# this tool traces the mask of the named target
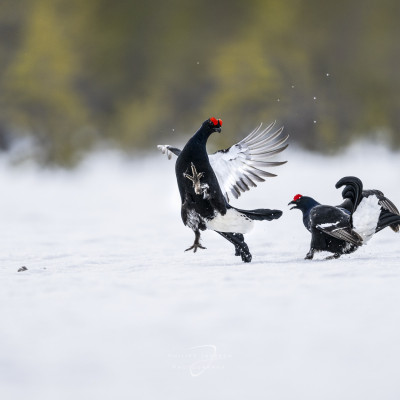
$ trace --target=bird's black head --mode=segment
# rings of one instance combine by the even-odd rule
[[[213,117],[205,121],[202,125],[202,127],[209,129],[211,133],[214,132],[221,132],[222,121],[221,119],[217,119]]]
[[[292,205],[294,206],[289,209],[299,209],[304,212],[312,208],[316,205],[318,204],[313,198],[296,194],[293,199],[288,205]]]

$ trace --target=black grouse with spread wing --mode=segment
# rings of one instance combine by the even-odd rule
[[[236,198],[242,193],[256,186],[256,182],[261,182],[265,181],[264,177],[277,176],[266,171],[262,168],[281,165],[286,162],[265,161],[272,156],[284,150],[287,146],[286,142],[288,135],[281,137],[283,127],[272,133],[273,123],[264,130],[259,127],[244,139],[228,149],[219,151],[209,156],[206,150],[206,144],[210,135],[215,132],[221,132],[222,120],[211,118],[204,122],[182,150],[167,145],[157,146],[171,158],[171,153],[178,156],[175,167],[177,181],[182,202],[181,213],[183,223],[195,232],[195,240],[192,246],[187,249],[196,252],[198,248],[205,249],[200,243],[200,231],[208,229],[216,231],[235,246],[235,255],[240,256],[244,262],[250,262],[252,257],[243,235],[251,230],[254,220],[269,220],[277,219],[282,215],[282,211],[265,209],[241,210],[230,205],[228,193]]]
[[[292,209],[300,209],[303,214],[303,222],[306,228],[312,234],[310,249],[305,259],[313,259],[315,251],[327,251],[334,254],[326,259],[338,258],[343,254],[348,254],[353,252],[362,245],[367,243],[374,234],[389,226],[395,233],[400,231],[400,214],[395,205],[378,190],[363,190],[363,185],[360,179],[352,176],[340,179],[336,184],[336,188],[344,187],[342,194],[344,201],[338,206],[332,206],[322,205],[311,197],[296,195],[289,205],[293,205]]]

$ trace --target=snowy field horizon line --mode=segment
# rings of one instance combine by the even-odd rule
[[[152,157],[163,156],[156,146],[153,148],[140,149],[125,151],[112,144],[102,143],[83,153],[78,162],[73,167],[66,167],[56,164],[43,164],[34,158],[35,146],[22,140],[16,142],[9,151],[3,152],[0,156],[0,163],[4,166],[19,168],[24,168],[28,167],[36,169],[51,170],[69,170],[73,171],[105,157],[116,162],[125,162],[129,163],[141,160],[151,159]],[[400,149],[393,149],[387,141],[367,139],[361,139],[330,152],[319,151],[307,149],[297,143],[291,143],[289,135],[289,147],[278,157],[283,158],[300,154],[318,158],[322,157],[328,159],[353,156],[358,156],[362,154],[374,154],[383,155],[386,153],[400,156]],[[158,144],[168,144],[182,149],[186,142],[181,138],[168,137],[164,142]],[[209,155],[217,150],[211,139],[208,145]]]

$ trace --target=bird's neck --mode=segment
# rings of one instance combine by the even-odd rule
[[[204,148],[205,148],[207,141],[209,137],[212,133],[213,132],[208,129],[203,128],[205,127],[200,127],[199,129],[193,136],[190,140],[192,142],[198,144],[196,145],[204,146]]]
[[[307,205],[306,209],[309,213],[311,210],[311,209],[318,205],[320,205],[320,203],[315,200],[316,199],[310,198]]]
[[[183,159],[188,166],[190,163],[194,163],[198,168],[200,163],[201,163],[206,159],[208,159],[208,156],[206,146],[207,140],[211,133],[208,132],[208,130],[203,130],[201,127],[189,140],[180,154],[180,158],[183,162]]]
[[[208,156],[207,154],[206,145],[208,138],[211,134],[209,130],[205,130],[200,128],[192,137],[187,143],[183,151],[184,154],[189,153],[192,161],[194,162],[199,159],[203,159]]]
[[[310,199],[307,203],[301,210],[303,214],[303,222],[305,226],[309,231],[310,229],[310,213],[313,208],[321,204],[317,202],[317,201],[311,198]]]

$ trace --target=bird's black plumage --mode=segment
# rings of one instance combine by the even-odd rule
[[[361,244],[362,240],[356,233],[351,230],[350,226],[350,214],[346,209],[319,204],[317,201],[310,197],[304,196],[300,196],[288,204],[294,204],[294,208],[300,209],[303,214],[303,223],[306,228],[311,234],[311,242],[310,249],[305,259],[312,259],[316,251],[327,251],[333,253],[336,258],[342,254],[350,253],[356,249]]]
[[[345,207],[347,206],[352,215],[363,200],[373,196],[377,198],[380,208],[380,212],[375,231],[376,233],[389,226],[394,232],[400,232],[400,212],[391,200],[388,199],[380,190],[372,189],[363,189],[363,185],[360,179],[355,177],[349,176],[351,177],[344,177],[337,182],[335,186],[337,188],[343,187],[342,196],[345,200],[341,207]]]
[[[344,187],[342,192],[343,202],[337,206],[321,205],[311,197],[296,195],[289,204],[303,212],[303,222],[305,226],[311,233],[311,244],[306,259],[312,259],[316,251],[327,251],[334,254],[330,258],[337,258],[344,254],[352,253],[369,240],[372,235],[389,226],[395,231],[399,231],[400,217],[399,212],[392,202],[388,199],[379,190],[363,190],[363,185],[360,179],[355,177],[345,177],[337,181],[336,188]],[[369,199],[372,195],[376,197]]]
[[[226,203],[215,174],[210,164],[206,148],[206,144],[209,137],[213,132],[220,132],[221,128],[220,124],[215,125],[209,119],[202,124],[200,128],[187,143],[180,153],[176,161],[175,168],[177,181],[182,203],[185,207],[183,217],[185,225],[187,225],[189,211],[193,210],[204,218],[209,218],[213,217],[215,210],[225,216],[227,210]],[[195,186],[193,181],[187,178],[194,171],[204,174],[203,186],[197,194],[195,191]],[[191,168],[193,164],[194,170]]]
[[[254,220],[271,220],[279,218],[283,213],[278,210],[261,209],[251,210],[244,210],[233,207],[228,203],[227,194],[223,193],[220,182],[224,173],[223,168],[227,161],[219,159],[224,155],[219,155],[214,158],[214,165],[211,165],[206,149],[206,143],[211,134],[215,132],[221,132],[222,121],[214,118],[206,120],[188,142],[182,150],[169,146],[158,146],[170,156],[170,152],[178,156],[175,165],[176,177],[181,199],[181,214],[183,223],[195,232],[195,240],[193,244],[188,250],[196,252],[198,248],[204,248],[200,243],[200,231],[207,229],[213,229],[235,246],[235,255],[240,256],[244,262],[250,262],[252,257],[244,238],[243,234],[249,230]],[[240,190],[250,190],[241,184],[247,177],[246,173],[263,181],[258,175],[268,173],[255,167],[251,163],[261,162],[257,160],[252,160],[251,156],[247,156],[248,164],[243,164],[244,175],[240,177],[241,181],[238,186],[232,189],[232,193],[236,194]],[[249,147],[254,143],[258,146],[266,146],[265,134],[270,128],[252,136]],[[287,147],[282,145],[286,139],[273,146],[269,143],[267,150],[276,153]],[[244,145],[240,148],[240,142],[231,158],[230,148],[223,152],[228,155],[228,163],[230,158],[235,161],[239,150],[243,147],[245,151],[250,151]],[[283,163],[269,163],[265,162],[265,166],[276,166]],[[281,129],[278,133],[274,132],[275,137],[279,136]],[[218,161],[222,167],[218,172]],[[230,171],[236,170],[229,166]],[[219,172],[219,177],[215,174]],[[257,143],[257,134],[259,138]]]

